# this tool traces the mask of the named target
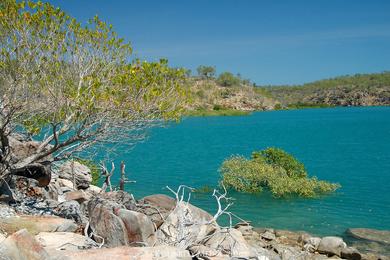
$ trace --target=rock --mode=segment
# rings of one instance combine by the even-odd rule
[[[346,247],[346,245],[341,237],[335,237],[329,236],[327,237],[323,237],[320,242],[317,250],[319,253],[326,254],[331,256],[334,255],[341,256],[341,250]]]
[[[94,185],[90,185],[88,189],[86,190],[89,192],[94,193],[92,194],[97,194],[101,192],[103,190],[99,187]]]
[[[16,215],[16,213],[14,209],[8,205],[4,203],[0,203],[0,219],[8,217],[11,217]]]
[[[75,191],[71,191],[66,193],[65,196],[65,200],[67,201],[71,201],[73,200],[79,202],[80,204],[88,200],[89,200],[90,197],[82,190],[79,190]]]
[[[95,197],[88,202],[89,226],[94,235],[94,240],[99,243],[103,242],[101,238],[105,239],[104,240],[104,244],[109,247],[113,247],[125,245],[128,245],[128,237],[126,227],[121,218],[115,215],[114,212],[116,212],[124,206],[109,201],[99,197]]]
[[[100,196],[100,197],[109,201],[120,205],[129,210],[137,210],[136,202],[133,197],[129,193],[122,191],[118,191],[102,193]]]
[[[4,241],[6,238],[5,234],[0,233],[0,243]]]
[[[278,251],[279,254],[283,260],[285,259],[288,260],[302,260],[311,259],[311,255],[309,252],[301,251],[299,248],[290,246],[279,246]]]
[[[66,219],[58,217],[52,216],[15,216],[11,217],[5,218],[0,221],[0,229],[9,234],[13,233],[20,229],[27,229],[29,233],[33,234],[33,235],[37,234],[41,232],[56,232],[60,231],[69,232],[73,232],[77,229],[77,225],[73,221]]]
[[[352,247],[346,247],[341,250],[341,257],[345,259],[356,260],[361,260],[362,258],[362,256],[358,250]]]
[[[147,204],[152,205],[159,208],[160,209],[164,209],[164,210],[169,212],[173,210],[175,208],[176,204],[176,200],[166,195],[162,194],[157,194],[153,195],[147,196],[140,200],[143,204]]]
[[[264,232],[262,235],[261,233],[261,238],[265,239],[266,240],[271,241],[275,239],[276,238],[275,234],[268,231]]]
[[[390,231],[386,230],[379,230],[364,228],[351,228],[347,230],[347,234],[355,238],[360,239],[377,242],[390,245]]]
[[[186,202],[179,202],[175,208],[168,216],[163,224],[161,225],[156,234],[160,243],[172,245],[185,249],[192,245],[200,243],[204,238],[219,229],[218,224],[213,221],[213,217],[205,211],[194,206]]]
[[[48,253],[52,253],[53,251],[62,250],[70,250],[74,251],[82,249],[86,249],[95,248],[99,246],[91,239],[82,235],[70,232],[42,232],[35,236],[35,238],[43,247]]]
[[[131,244],[137,245],[137,243],[143,245],[152,246],[156,243],[155,231],[153,223],[147,216],[141,213],[124,209],[119,209],[116,214],[123,222],[126,228],[127,232],[128,242]]]
[[[187,260],[192,260],[192,258],[187,250],[166,246],[158,246],[154,247],[120,247],[110,248],[94,249],[78,251],[62,251],[57,253],[56,257],[64,257],[59,259],[73,260],[77,260],[81,259],[86,260],[104,260],[108,259],[123,260],[145,260],[143,259],[158,260],[176,259]]]
[[[11,235],[3,241],[0,245],[0,259],[25,260],[42,260],[49,259],[49,255],[47,253],[43,248],[25,228]]]
[[[321,238],[317,237],[311,237],[305,240],[305,242],[304,249],[309,252],[313,253],[313,252],[317,251],[319,245],[321,241]]]
[[[70,200],[72,201],[66,201],[61,203],[54,209],[55,215],[59,216],[60,217],[73,220],[77,223],[85,223],[86,219],[80,208],[80,204],[76,201],[74,200]]]
[[[212,257],[212,259],[216,259],[213,257],[223,257],[223,254],[219,251],[215,249],[202,245],[194,245],[189,247],[189,251],[190,251],[192,255],[197,255],[195,256],[207,259],[211,259],[209,258]],[[226,259],[230,259],[231,258],[227,255],[224,256],[228,258]]]
[[[214,249],[225,254],[227,254],[232,257],[239,257],[248,259],[249,258],[256,258],[257,256],[256,251],[252,249],[249,245],[245,240],[242,235],[238,230],[234,229],[221,229],[213,234],[204,244],[206,246],[212,249]]]
[[[74,177],[77,190],[78,189],[87,189],[91,183],[92,182],[92,178],[91,171],[88,167],[76,161],[72,162],[73,161],[66,161],[65,163],[61,165],[58,171],[59,175],[60,178],[69,180],[73,182]],[[73,165],[73,171],[72,168],[72,163]]]
[[[304,236],[306,240],[307,239],[306,236],[309,237],[311,236],[306,233],[307,232],[302,231],[298,231],[280,230],[275,230],[275,234],[277,242],[283,244],[293,246],[302,246],[305,242],[302,241]]]
[[[67,187],[69,191],[70,190],[74,190],[73,183],[71,180],[59,178],[58,181],[59,185],[62,187]]]

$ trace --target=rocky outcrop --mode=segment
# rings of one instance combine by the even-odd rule
[[[48,254],[39,242],[38,243],[35,239],[26,229],[19,230],[21,231],[16,232],[5,239],[0,245],[0,259],[11,260],[45,260],[50,258]]]
[[[92,178],[91,171],[88,167],[76,161],[66,161],[65,163],[61,165],[58,171],[59,173],[59,177],[63,179],[66,179],[71,181],[75,180],[75,184],[77,189],[87,189],[91,183],[92,182]]]
[[[73,221],[66,219],[58,217],[52,216],[14,216],[10,217],[4,218],[0,220],[0,230],[2,230],[8,234],[11,234],[21,229],[26,229],[30,233],[34,235],[43,232],[55,232],[60,231],[69,232],[73,232],[77,229],[77,225]]]
[[[97,243],[91,239],[85,236],[78,234],[70,232],[42,232],[35,236],[35,238],[48,253],[52,253],[59,250],[66,250],[75,251],[89,249],[98,247]]]
[[[85,260],[104,260],[108,259],[123,260],[160,260],[171,259],[192,260],[192,258],[187,250],[166,246],[158,246],[154,247],[123,247],[107,248],[96,250],[86,250],[74,252],[68,251],[61,252],[56,255],[57,259],[76,260],[82,259]]]

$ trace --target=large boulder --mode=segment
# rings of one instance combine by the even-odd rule
[[[238,230],[234,229],[221,229],[213,234],[205,243],[204,245],[212,249],[214,249],[224,254],[228,254],[231,257],[233,257],[249,259],[258,257],[256,252],[246,241],[242,235]]]
[[[168,216],[160,227],[157,232],[158,241],[163,244],[167,244],[186,249],[190,246],[197,244],[202,243],[205,238],[219,229],[218,224],[214,221],[212,216],[209,213],[186,202],[179,202],[174,209]]]
[[[93,240],[85,236],[78,234],[70,232],[42,232],[35,236],[35,238],[43,247],[49,254],[58,250],[67,250],[78,251],[76,250],[95,248],[99,246]]]
[[[162,194],[153,195],[147,196],[138,201],[139,206],[137,210],[148,216],[156,226],[158,228],[160,227],[171,212],[176,206],[176,200],[166,195]]]
[[[319,253],[326,254],[332,256],[334,255],[341,256],[341,252],[346,246],[346,245],[342,238],[338,237],[330,236],[326,237],[323,237],[320,242],[318,246],[317,250]]]
[[[92,178],[91,171],[88,167],[76,161],[67,161],[61,165],[58,171],[59,175],[60,178],[65,179],[72,181],[75,180],[76,188],[79,189],[87,189],[91,183],[92,182]]]
[[[136,202],[133,197],[133,196],[126,192],[119,190],[120,191],[108,192],[100,194],[100,197],[118,205],[122,205],[120,206],[123,207],[129,210],[137,210]]]
[[[42,260],[49,259],[49,255],[41,245],[34,238],[25,228],[21,230],[16,232],[5,239],[0,245],[0,259],[11,260]]]
[[[135,245],[142,245],[153,246],[156,242],[155,231],[153,223],[147,216],[141,213],[129,210],[124,209],[119,209],[116,214],[123,222],[125,226],[127,231],[127,235],[129,243]]]
[[[78,251],[58,251],[56,255],[57,259],[76,260],[82,259],[85,260],[104,260],[108,259],[123,260],[149,260],[147,259],[154,260],[179,259],[184,260],[191,260],[192,258],[188,251],[181,249],[173,247],[165,246],[157,246],[155,247],[120,247],[110,248],[94,249]]]
[[[90,199],[90,197],[87,193],[82,190],[78,190],[76,191],[72,191],[65,193],[64,197],[66,201],[76,201],[80,203],[80,204]]]
[[[125,245],[129,245],[127,232],[126,227],[121,218],[113,213],[124,207],[123,206],[99,197],[95,197],[88,202],[89,227],[95,241],[99,243],[103,243],[109,247],[113,247]]]
[[[5,218],[0,221],[0,230],[2,230],[8,234],[14,233],[18,230],[23,229],[27,229],[30,233],[34,235],[43,232],[55,232],[60,231],[69,232],[73,232],[77,229],[77,225],[71,220],[53,216],[31,216],[25,215],[27,216],[16,216]]]

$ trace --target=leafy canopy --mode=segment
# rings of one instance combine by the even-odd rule
[[[0,2],[0,125],[2,140],[14,129],[21,127],[30,135],[46,136],[36,155],[25,160],[22,165],[38,160],[49,154],[68,155],[84,149],[90,145],[100,142],[132,142],[140,138],[140,133],[147,127],[164,120],[177,120],[183,111],[186,100],[186,94],[182,87],[185,77],[185,70],[169,68],[167,60],[156,62],[147,62],[131,58],[132,50],[131,46],[116,34],[112,26],[95,16],[85,26],[61,10],[47,3],[28,1],[4,0]]]
[[[264,150],[253,152],[251,159],[247,159],[241,156],[232,156],[224,161],[220,169],[223,185],[241,192],[256,193],[263,191],[263,189],[267,189],[276,197],[284,197],[290,195],[295,195],[305,197],[313,197],[321,194],[335,191],[340,185],[319,180],[315,177],[308,177],[304,165],[291,155],[281,149],[275,148],[269,148]]]

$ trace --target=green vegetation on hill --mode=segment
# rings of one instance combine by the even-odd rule
[[[333,106],[361,106],[386,105],[390,105],[390,72],[382,72],[384,73],[366,74],[358,74],[351,76],[343,76],[329,79],[321,80],[301,85],[293,86],[271,86],[259,87],[260,91],[268,95],[281,102],[284,107],[291,108]]]
[[[270,191],[275,197],[284,197],[290,195],[294,195],[304,197],[314,197],[326,193],[332,192],[339,188],[340,184],[335,184],[319,180],[315,177],[309,177],[303,164],[291,155],[281,149],[275,148],[268,148],[264,150],[253,152],[251,159],[247,159],[241,156],[233,156],[224,161],[220,169],[222,179],[221,183],[227,188],[231,188],[241,192],[254,193],[258,193],[266,189]]]

